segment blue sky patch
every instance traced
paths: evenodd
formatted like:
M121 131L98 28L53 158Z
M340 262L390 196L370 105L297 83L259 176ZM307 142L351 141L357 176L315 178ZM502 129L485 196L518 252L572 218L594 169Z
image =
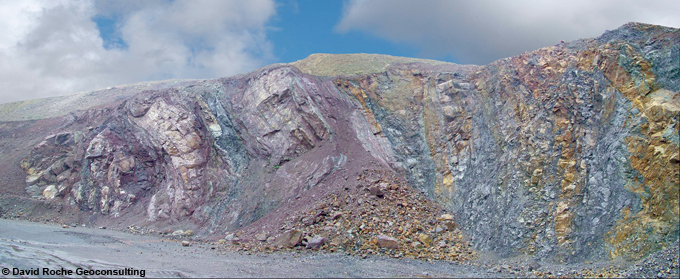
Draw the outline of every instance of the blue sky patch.
M97 25L100 35L103 40L103 47L108 50L111 49L126 49L129 47L121 37L119 30L119 17L114 15L108 16L97 15L91 19Z

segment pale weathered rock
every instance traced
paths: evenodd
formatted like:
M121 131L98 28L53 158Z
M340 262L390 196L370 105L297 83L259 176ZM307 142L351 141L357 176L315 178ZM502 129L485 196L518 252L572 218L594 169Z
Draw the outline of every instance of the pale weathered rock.
M431 246L433 241L431 237L430 236L426 234L421 233L417 235L419 236L418 237L419 241L427 245L427 246Z
M317 235L307 241L306 248L307 249L318 250L325 244L326 240L327 239L321 236Z
M295 230L290 230L285 232L277 238L274 244L276 246L290 247L294 247L300 244L301 243L303 234L302 231L297 230L293 229Z
M446 221L451 221L453 220L453 216L450 214L442 214L439 218L441 219L439 220Z
M268 237L266 233L260 233L255 236L255 238L256 240L261 241L263 242L267 240Z
M333 238L331 242L330 243L331 246L340 246L344 245L348 243L348 239L346 237L342 236L338 236L334 238Z
M66 170L58 175L56 179L57 182L60 183L64 181L69 178L72 174L73 173L69 170Z
M378 245L382 248L393 249L398 249L399 247L399 241L396 239L392 237L384 235L380 235L376 237Z
M33 175L28 175L25 180L26 184L28 185L32 185L39 181L40 177L41 179L41 174L31 174Z
M133 170L135 162L134 163L134 158L122 158L118 163L119 167L122 172L129 172Z
M43 190L42 194L45 198L50 199L52 199L56 197L58 193L58 190L56 186L54 185L49 185Z

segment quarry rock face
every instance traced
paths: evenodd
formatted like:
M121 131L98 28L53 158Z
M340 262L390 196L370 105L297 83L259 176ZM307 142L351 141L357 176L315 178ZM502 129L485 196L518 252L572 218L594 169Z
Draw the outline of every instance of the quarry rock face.
M31 120L16 120L22 103L6 104L0 124L1 168L7 175L1 188L4 195L40 200L89 214L88 220L135 220L138 225L165 227L184 223L203 235L223 235L257 222L265 230L279 230L276 216L305 210L330 191L357 186L357 176L366 168L381 169L397 174L436 203L448 209L437 232L455 228L464 232L475 249L495 252L504 257L525 254L560 262L618 258L638 259L678 239L680 171L680 30L631 22L600 37L559 44L481 66L405 61L346 72L348 63L332 62L343 59L350 61L360 56L318 56L288 65L272 65L246 75L212 80L187 81L175 86L165 85L120 95L112 101ZM297 245L304 234L292 230L280 239L281 245ZM397 248L399 240L386 236L376 238L382 247ZM388 189L376 181L369 195L379 200ZM428 239L413 239L429 245Z

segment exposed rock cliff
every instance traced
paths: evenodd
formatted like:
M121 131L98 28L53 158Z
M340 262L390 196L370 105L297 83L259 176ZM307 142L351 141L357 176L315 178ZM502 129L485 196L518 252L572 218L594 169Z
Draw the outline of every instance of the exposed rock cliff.
M186 225L205 235L222 235L258 221L258 229L275 231L288 215L313 209L317 200L333 191L355 187L363 169L371 168L401 175L411 185L454 214L454 220L476 249L494 251L505 257L523 253L559 261L641 257L678 239L680 171L680 30L631 22L596 39L575 41L533 51L484 66L459 65L371 55L355 56L317 55L290 65L272 65L246 75L220 79L173 82L146 85L145 90L128 87L69 97L71 101L43 102L26 102L2 105L0 126L1 168L6 175L3 182L4 205L26 202L26 196L73 210L92 222L130 222L160 228ZM106 97L95 102L98 93Z

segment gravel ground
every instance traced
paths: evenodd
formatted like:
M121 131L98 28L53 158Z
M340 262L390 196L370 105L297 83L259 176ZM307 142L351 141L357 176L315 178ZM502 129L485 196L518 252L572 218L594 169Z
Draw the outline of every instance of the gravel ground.
M489 276L484 269L477 266L443 261L428 261L405 259L394 259L380 256L363 258L337 253L314 252L303 250L270 254L256 253L233 253L212 244L189 241L189 246L183 246L180 241L151 235L136 235L119 231L76 226L63 227L58 225L33 223L25 221L0 219L0 268L39 269L45 268L56 269L62 268L74 270L78 268L89 269L119 269L132 268L136 270L145 270L145 277L409 277L498 277L497 273ZM509 277L508 273L501 277ZM7 277L21 277L11 275Z
M629 269L622 273L622 277L637 278L680 278L679 269L680 254L679 247L679 242L674 242L676 243L662 250L656 252L636 264Z
M108 229L35 223L24 221L0 219L0 268L21 269L49 268L53 269L64 268L74 270L78 268L91 269L119 269L131 268L145 271L145 276L152 277L450 277L503 278L523 277L538 278L612 277L661 278L678 278L678 250L677 243L636 263L614 262L583 263L567 265L540 263L526 257L519 257L508 259L498 259L480 252L477 259L466 263L411 259L397 259L386 256L354 256L347 253L307 250L300 246L295 249L275 253L233 252L223 245L192 240L191 236L174 239L147 234L143 235ZM186 241L189 246L183 246L181 241Z

